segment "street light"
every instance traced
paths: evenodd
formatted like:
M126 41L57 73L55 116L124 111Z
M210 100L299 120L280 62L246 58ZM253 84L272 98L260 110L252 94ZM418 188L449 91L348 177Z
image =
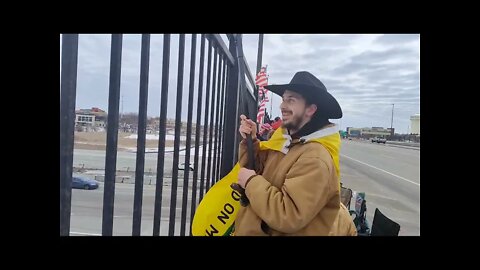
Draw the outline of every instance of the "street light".
M392 110L391 125L391 135L392 139L394 134L393 133L393 117L394 109L394 105L392 102Z

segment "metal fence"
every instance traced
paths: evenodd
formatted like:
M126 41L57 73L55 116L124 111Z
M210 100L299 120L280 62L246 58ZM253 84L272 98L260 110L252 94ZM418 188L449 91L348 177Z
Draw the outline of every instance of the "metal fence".
M243 55L242 34L228 34L228 47L219 34L191 34L191 40L188 94L185 158L186 169L190 163L194 164L191 178L189 169L184 170L180 226L180 235L186 235L187 219L192 220L196 207L210 187L229 172L237 161L237 148L241 138L238 134L238 120L241 113L245 114L252 119L256 118L258 98L253 76ZM77 80L78 46L79 34L62 34L61 75L60 130L60 236L70 235L71 202L76 88ZM111 43L108 115L102 221L102 236L113 236L113 218L119 120L120 87L123 34L112 34ZM146 135L148 89L150 58L150 34L141 34L141 50L138 123L132 235L137 237L141 232ZM164 179L165 147L167 108L167 98L170 90L168 82L170 71L170 54L171 34L163 34L163 53L158 151L153 224L153 236L160 235ZM175 130L168 235L173 236L175 232L178 181L179 159L183 84L185 49L185 34L179 34L178 72L177 77ZM257 60L257 73L260 68L263 35L259 36L259 52ZM195 127L193 127L193 104L197 103ZM194 145L192 145L192 128L196 128ZM191 185L191 205L188 205L189 187ZM191 148L194 152L193 161L190 160ZM200 64L195 64L198 52ZM197 39L200 43L200 48L197 53ZM197 65L199 69L199 75L195 77ZM201 106L203 97L205 97L205 106ZM203 132L200 132L201 126L203 116ZM202 80L206 72L206 83ZM186 216L190 207L190 217ZM193 99L196 90L197 100ZM250 82L249 87L245 78Z

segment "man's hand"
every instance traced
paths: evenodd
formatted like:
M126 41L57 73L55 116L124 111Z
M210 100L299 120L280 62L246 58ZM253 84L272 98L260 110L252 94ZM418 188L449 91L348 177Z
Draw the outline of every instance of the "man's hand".
M241 122L240 124L239 131L242 137L245 139L247 134L251 134L253 140L257 139L256 138L257 129L256 127L256 123L249 119L244 115L242 115L244 114L240 115Z
M256 175L256 172L253 170L248 169L241 167L238 174L238 183L241 187L245 189L246 182L252 175Z

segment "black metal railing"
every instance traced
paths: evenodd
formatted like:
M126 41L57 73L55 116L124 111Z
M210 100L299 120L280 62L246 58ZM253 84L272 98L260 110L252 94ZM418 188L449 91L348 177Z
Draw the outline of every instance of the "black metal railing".
M157 162L157 174L155 195L153 229L153 235L156 236L160 235L161 214L163 193L164 160L165 152L166 123L167 110L168 90L169 67L170 61L169 57L170 53L170 34L165 34L163 41L163 56L162 75L161 98L160 110L159 129L159 138Z
M110 74L109 89L108 112L107 140L106 145L105 173L104 184L103 216L102 227L102 235L107 236L111 236L113 232L114 201L115 191L115 184L117 153L119 113L120 93L121 66L122 46L122 42L123 36L120 34L113 34L111 42Z
M78 34L64 34L62 38L62 61L61 80L60 125L60 235L69 235L70 227L71 205L72 171L73 165L74 126L77 74L78 48Z
M141 49L140 78L139 103L139 118L138 129L137 146L135 178L134 204L133 215L132 236L140 236L141 232L142 203L143 195L144 173L146 139L147 117L148 89L149 62L150 50L150 34L143 34L142 37Z
M227 174L237 161L238 135L238 120L241 113L247 114L250 118L255 119L257 108L254 74L251 73L243 54L241 34L227 34L229 42L228 48L219 34L200 34L200 49L197 48L197 34L191 34L190 62L188 86L186 134L184 163L181 164L180 147L182 124L182 103L184 87L185 34L179 34L179 41L175 112L175 131L171 181L170 205L168 229L168 235L187 235L187 225L193 218L196 207L210 187ZM60 235L65 236L70 234L71 199L71 183L72 177L78 44L79 35L65 34L62 38L62 57L60 123ZM109 236L114 235L114 210L119 118L120 84L122 60L122 34L113 34L111 38L110 73L108 107L108 117L103 200L102 235ZM141 236L146 138L149 70L150 64L150 34L141 34L139 106L132 226L132 236ZM165 154L167 122L167 103L169 92L170 58L171 34L163 34L163 54L158 146L152 235L156 236L161 235L163 190L165 183ZM178 199L179 168L183 164L183 188ZM180 216L176 217L179 198L181 207ZM195 131L194 143L192 143L192 131ZM248 87L245 78L247 78L252 86ZM195 125L192 118L196 111ZM189 156L193 150L193 159ZM179 224L179 233L175 231ZM190 166L194 170L190 174ZM197 99L193 100L196 92Z

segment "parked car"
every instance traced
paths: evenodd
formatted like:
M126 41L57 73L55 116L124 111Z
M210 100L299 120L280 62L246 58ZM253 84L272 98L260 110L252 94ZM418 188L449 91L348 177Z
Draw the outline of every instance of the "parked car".
M374 138L371 139L372 144L374 142L381 143L385 144L386 143L386 139L381 137L376 137Z
M72 188L83 189L89 190L92 189L97 189L99 186L99 182L95 180L85 177L74 176L73 178L72 176Z
M185 163L181 163L178 167L179 170L185 170L186 166L186 165ZM194 164L192 163L193 164L189 164L189 167L190 171L194 171Z

